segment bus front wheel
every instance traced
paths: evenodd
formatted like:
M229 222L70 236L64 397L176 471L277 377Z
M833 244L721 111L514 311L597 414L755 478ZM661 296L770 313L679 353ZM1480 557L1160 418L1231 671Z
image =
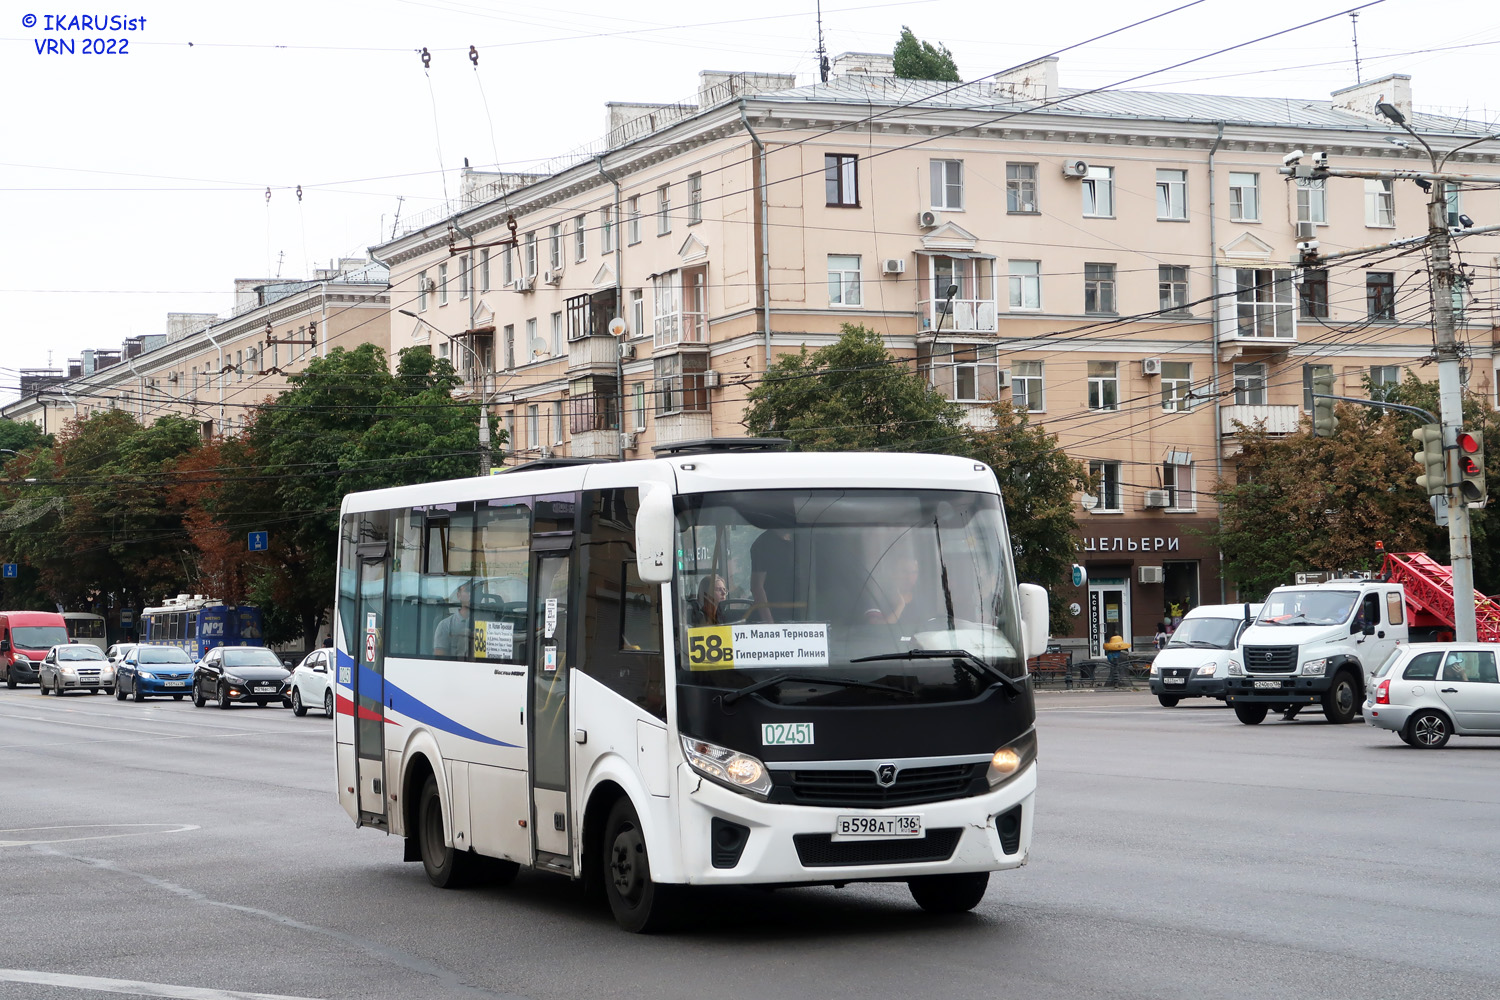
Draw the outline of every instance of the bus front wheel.
M445 826L440 795L437 782L433 775L428 775L424 781L418 802L417 834L421 859L429 881L436 887L454 889L465 887L473 882L477 858L465 851L456 850L446 843Z
M617 922L623 929L635 933L651 933L668 928L677 902L676 888L655 883L651 878L649 856L643 830L637 813L630 801L622 797L611 807L602 839L602 880L610 907Z
M983 898L989 881L989 872L957 873L925 876L909 880L908 887L915 901L923 910L934 913L962 913L974 909Z

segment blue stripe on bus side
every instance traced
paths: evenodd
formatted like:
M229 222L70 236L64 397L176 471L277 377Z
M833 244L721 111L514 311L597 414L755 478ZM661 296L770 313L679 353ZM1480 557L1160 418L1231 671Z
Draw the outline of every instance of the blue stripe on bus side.
M443 714L401 688L376 674L368 667L361 665L360 676L362 684L377 686L383 681L389 708L415 721L461 737L495 746L513 748L517 746L480 733Z

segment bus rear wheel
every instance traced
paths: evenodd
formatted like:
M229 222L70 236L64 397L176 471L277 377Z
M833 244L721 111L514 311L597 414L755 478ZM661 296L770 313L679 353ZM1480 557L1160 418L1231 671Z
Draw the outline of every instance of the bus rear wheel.
M423 784L418 803L417 834L421 859L429 881L436 887L452 889L462 888L474 882L477 866L475 856L447 845L445 834L445 826L439 789L434 776L428 775Z
M646 842L638 814L628 799L622 797L612 806L606 822L602 842L602 880L610 907L619 926L632 933L651 933L663 930L670 926L678 901L676 887L660 885L652 880Z
M974 909L982 899L988 886L989 872L959 873L925 876L909 880L908 887L914 899L923 910L934 913L962 913Z

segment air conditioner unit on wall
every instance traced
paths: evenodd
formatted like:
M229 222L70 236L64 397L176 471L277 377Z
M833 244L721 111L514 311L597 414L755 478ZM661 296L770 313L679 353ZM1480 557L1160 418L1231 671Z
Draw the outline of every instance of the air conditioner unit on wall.
M535 279L527 277L516 278L514 287L517 292L528 292L532 291L534 287Z
M997 388L1009 388L1011 384L1011 373L1009 369L1000 369L997 373Z
M1169 506L1170 496L1168 490L1146 490L1144 494L1144 506L1148 508L1164 508Z
M1150 376L1160 375L1162 368L1162 360L1158 357L1142 359L1142 371L1143 375Z
M637 436L635 433L626 432L620 434L620 446L623 451L631 451L636 448Z
M1080 159L1078 160L1065 161L1062 166L1062 173L1064 177L1071 178L1081 178L1086 176L1089 168L1087 162Z
M620 342L619 346L621 360L632 359L636 358L636 345L628 342Z
M901 258L888 258L883 260L882 265L882 273L888 275L895 275L904 274L906 269L906 261Z
M928 229L936 227L939 223L939 219L935 212L929 210L919 212L917 219L919 227Z
M548 270L543 272L543 281L548 284L555 285L560 283L562 279L562 270Z
M715 370L708 370L704 372L704 384L706 388L714 389L720 387L721 381L721 377L719 372Z
M1142 584L1161 584L1164 580L1164 571L1162 566L1138 566L1138 582Z

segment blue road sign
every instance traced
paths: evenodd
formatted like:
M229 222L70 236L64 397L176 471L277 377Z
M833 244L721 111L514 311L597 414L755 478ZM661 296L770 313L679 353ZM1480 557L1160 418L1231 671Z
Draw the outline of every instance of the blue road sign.
M119 616L120 618L120 624L123 626L127 626L133 624L133 611L129 609L121 609Z
M5 563L3 566L3 578L18 578L18 564L12 563Z
M268 531L254 531L248 533L248 545L249 551L266 551L268 548Z

